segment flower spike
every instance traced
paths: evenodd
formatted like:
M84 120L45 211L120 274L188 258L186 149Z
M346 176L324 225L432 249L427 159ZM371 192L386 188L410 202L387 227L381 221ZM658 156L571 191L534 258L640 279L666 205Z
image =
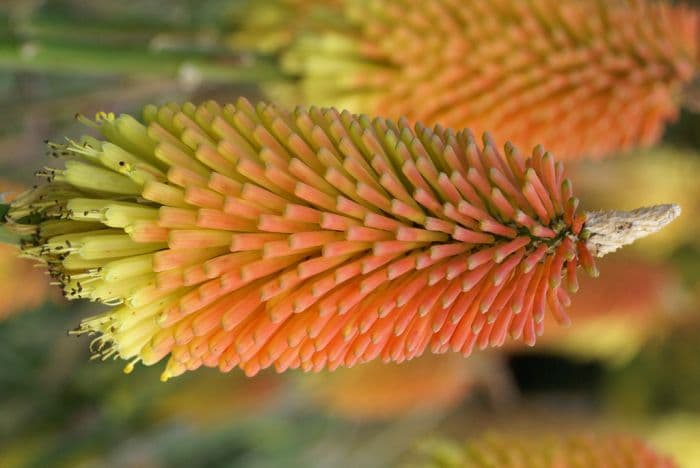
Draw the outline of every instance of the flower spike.
M76 333L99 334L90 347L97 357L129 359L128 372L139 361L149 366L169 356L164 380L204 365L228 371L238 366L251 376L264 368L322 370L379 359L402 362L428 351L470 353L475 349L502 345L509 336L534 346L548 309L564 325L570 321L564 310L569 301L565 290L575 291L577 265L595 275L594 258L614 249L599 247L638 236L638 231L620 241L603 229L605 218L578 213L569 182L551 156L538 148L526 159L509 145L504 158L487 134L479 146L470 131L433 128L315 107L287 112L271 105L243 100L222 106L213 102L144 108L144 124L127 115L98 114L95 124L103 136L48 146L52 155L67 159L62 167L41 172L49 182L20 195L12 204L8 217L16 230L25 234L22 253L43 263L69 299L83 298L113 306L109 311L84 320Z
M506 468L525 466L535 468L563 468L584 466L591 468L601 468L611 466L674 468L679 466L673 458L657 451L647 442L634 436L623 434L570 434L560 435L535 434L521 435L495 432L469 440L462 444L449 440L427 440L420 444L417 456L421 466L439 466L447 468L466 467L483 468L496 466Z
M684 90L697 72L700 17L691 7L652 0L460 0L434 0L429 3L412 0L322 0L276 0L272 2L253 2L241 15L241 28L232 38L236 48L263 48L262 52L278 51L283 69L300 80L292 101L336 106L370 114L456 128L470 127L475 133L491 131L502 144L507 138L524 150L541 143L560 158L601 157L658 141L666 124L676 118ZM290 86L270 88L270 96L279 97Z

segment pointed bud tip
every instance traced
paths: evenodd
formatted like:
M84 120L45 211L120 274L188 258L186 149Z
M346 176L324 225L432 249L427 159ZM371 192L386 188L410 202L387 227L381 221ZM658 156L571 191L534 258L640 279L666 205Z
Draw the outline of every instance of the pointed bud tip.
M585 228L590 234L586 245L594 256L601 257L635 241L659 231L681 215L681 207L676 204L664 204L648 207L639 208L631 211L606 211L590 212L586 214Z

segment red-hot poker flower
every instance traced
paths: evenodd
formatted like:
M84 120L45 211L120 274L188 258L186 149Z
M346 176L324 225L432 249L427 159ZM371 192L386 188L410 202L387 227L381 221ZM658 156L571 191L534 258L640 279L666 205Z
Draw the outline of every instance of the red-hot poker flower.
M578 209L562 165L538 146L527 159L509 144L502 156L486 134L481 148L469 132L427 127L315 107L287 112L262 103L254 107L244 99L222 107L214 102L145 108L143 124L130 116L99 115L96 125L106 140L85 137L79 142L51 146L54 155L68 158L63 168L43 171L50 182L17 198L9 212L18 229L31 235L23 246L25 254L44 261L69 298L84 298L115 306L112 310L83 321L79 333L99 333L92 346L99 356L121 358L150 365L170 355L163 379L206 365L226 371L238 366L251 375L273 364L278 371L300 367L306 370L333 369L375 359L402 362L426 351L471 353L473 349L502 345L508 336L534 345L547 309L563 324L570 321L563 309L576 285L577 265L596 275L593 255L602 255L655 229L677 216L677 206L663 206L636 212L591 213L592 223Z
M565 160L583 156L598 157L658 141L666 123L677 116L683 86L694 76L698 55L698 13L685 6L650 0L496 0L436 0L428 2L413 0L346 1L330 3L317 1L277 0L276 19L269 11L269 2L255 2L250 9L251 22L233 38L250 47L250 37L282 49L281 62L285 71L299 78L299 95L293 101L334 106L395 119L403 116L414 122L492 132L497 141L509 140L522 149L542 144ZM297 24L307 24L317 15L325 20L318 26L298 30ZM298 4L306 5L304 11L293 6Z
M420 466L438 466L446 468L468 467L479 468L493 467L506 468L524 467L539 468L561 468L576 467L599 468L614 466L627 467L671 468L679 466L669 457L657 452L645 442L635 437L626 435L574 435L550 437L528 435L527 437L510 435L489 434L469 441L462 446L449 441L427 441L421 448L422 453Z

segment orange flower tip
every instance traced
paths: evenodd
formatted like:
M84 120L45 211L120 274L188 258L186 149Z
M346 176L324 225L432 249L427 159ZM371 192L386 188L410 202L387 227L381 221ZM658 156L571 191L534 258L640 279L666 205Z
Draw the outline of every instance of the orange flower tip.
M574 262L576 259L576 254L574 249L572 247L572 249L566 252L564 258L565 261L568 262Z
M484 220L479 223L480 229L485 232L509 238L513 238L517 235L517 231L512 228L505 226L502 224L492 220Z
M390 306L386 305L382 305L378 310L378 317L381 318L385 318L391 311L392 310Z
M533 318L536 324L542 323L543 322L545 317L544 315L544 311L542 311L535 313L533 316Z
M467 270L472 271L485 262L479 260L478 258L473 258L471 255L467 260Z
M304 309L304 304L299 301L294 301L292 307L293 313L296 314L301 313ZM281 317L276 317L273 319L273 323L279 323L279 321L283 320L283 316L279 316Z
M416 269L420 270L425 268L429 266L430 264L430 257L425 255L421 255L416 259L415 266L416 264Z
M557 234L552 229L539 225L535 225L531 231L534 237L551 238L555 238Z

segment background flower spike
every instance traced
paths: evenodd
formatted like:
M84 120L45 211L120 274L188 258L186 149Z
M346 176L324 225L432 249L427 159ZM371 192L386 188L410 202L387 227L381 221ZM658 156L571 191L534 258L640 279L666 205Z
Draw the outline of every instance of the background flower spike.
M90 346L96 357L128 359L127 372L138 362L150 365L168 357L163 380L206 365L226 372L238 366L249 376L273 365L279 372L293 367L315 372L375 360L402 362L430 351L470 354L475 347L501 346L508 337L534 345L548 310L562 326L572 321L564 311L569 302L562 288L575 290L577 266L596 276L595 258L662 227L680 212L675 205L625 212L582 214L562 168L540 147L527 159L507 145L505 159L487 137L480 149L469 130L447 130L340 112L332 108L298 108L291 112L263 103L253 105L242 98L233 104L147 106L143 123L127 115L98 114L95 124L104 139L88 138L50 146L52 153L66 160L63 166L40 172L48 182L18 196L10 206L8 225L23 236L22 255L41 261L69 299L83 298L113 306L107 312L85 319L75 333L98 334Z
M526 435L493 432L483 436L475 437L461 444L451 440L437 439L426 440L420 443L416 452L417 460L405 466L423 466L451 468L464 467L483 468L496 466L506 468L526 466L546 468L551 467L565 468L583 466L594 468L613 466L672 468L679 466L671 457L658 452L647 442L635 436L623 434L564 434L550 435L546 432L531 432Z
M269 95L277 98L291 94L289 101L338 106L361 112L456 128L471 127L477 134L489 130L502 145L507 138L524 150L541 143L561 159L605 156L658 141L666 124L677 117L683 93L698 69L698 12L687 5L651 0L536 0L460 1L364 0L276 0L264 2L250 1L248 8L237 15L241 23L231 39L236 50L255 48L265 53L278 52L283 70L299 79L298 85L268 86Z

